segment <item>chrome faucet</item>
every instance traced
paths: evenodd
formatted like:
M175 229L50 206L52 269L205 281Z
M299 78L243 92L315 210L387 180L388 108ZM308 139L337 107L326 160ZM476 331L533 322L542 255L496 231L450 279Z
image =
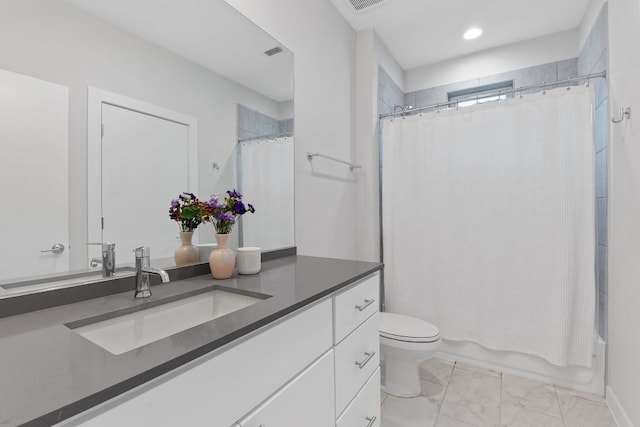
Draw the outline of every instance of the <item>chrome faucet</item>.
M87 243L87 245L101 245L102 249L102 255L101 259L97 258L92 258L90 262L90 267L95 267L98 265L102 265L102 277L112 277L115 272L115 243Z
M149 279L149 274L155 274L159 276L164 284L170 282L169 277L165 270L150 267L150 247L139 247L134 250L136 262L136 286L134 296L136 298L147 298L151 296L151 293Z

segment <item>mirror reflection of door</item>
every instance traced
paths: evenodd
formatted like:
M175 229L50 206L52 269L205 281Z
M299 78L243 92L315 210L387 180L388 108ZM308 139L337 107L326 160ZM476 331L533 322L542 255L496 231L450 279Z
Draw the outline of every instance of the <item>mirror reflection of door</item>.
M68 98L68 88L60 85L6 71L0 69L0 193L4 199L0 211L0 235L2 239L0 254L2 261L0 280L15 277L54 273L69 270L68 245Z
M187 125L129 109L102 103L102 216L103 220L102 241L116 243L117 263L133 262L134 257L132 251L135 247L150 246L153 258L172 257L179 242L177 224L169 219L168 210L170 201L182 192L190 190L189 173L189 130Z

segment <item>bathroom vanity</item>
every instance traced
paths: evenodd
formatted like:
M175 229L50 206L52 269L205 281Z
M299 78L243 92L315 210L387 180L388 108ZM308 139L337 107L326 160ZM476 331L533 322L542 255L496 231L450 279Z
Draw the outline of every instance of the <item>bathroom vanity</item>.
M153 297L148 301L133 301L133 291L0 319L0 359L3 384L13 384L0 390L0 425L17 425L111 426L131 424L155 426L172 425L239 427L252 426L379 426L380 393L378 320L380 264L301 256L290 256L263 263L261 274L251 276L235 276L227 280L213 280L208 274L153 287ZM164 308L193 298L199 305L208 294L213 295L214 307L216 294L230 294L232 299L252 300L231 312L150 342L135 342L144 332L144 314L160 310L160 315L149 323L157 324L168 319L167 326L180 328L184 312L171 321L172 311ZM98 329L122 327L123 335L131 335L134 342L120 351L107 348L114 338L92 339L78 332L93 325ZM132 317L118 327L111 324L127 317ZM198 311L194 304L188 311Z

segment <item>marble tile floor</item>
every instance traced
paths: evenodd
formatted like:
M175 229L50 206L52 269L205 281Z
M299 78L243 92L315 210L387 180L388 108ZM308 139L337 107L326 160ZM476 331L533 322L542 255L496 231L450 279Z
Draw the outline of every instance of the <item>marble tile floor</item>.
M556 386L455 362L446 361L433 358L422 363L419 368L423 395L410 399L402 399L382 393L382 418L381 427L605 427L617 426L602 396L566 390Z

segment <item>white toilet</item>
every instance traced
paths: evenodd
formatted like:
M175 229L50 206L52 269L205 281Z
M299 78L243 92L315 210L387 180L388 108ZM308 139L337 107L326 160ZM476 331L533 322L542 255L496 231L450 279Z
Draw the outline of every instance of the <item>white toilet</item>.
M418 363L432 356L440 346L439 329L430 323L416 318L392 313L380 312L380 333L381 355L385 362L384 391L389 394L400 397L414 397L421 394L421 389L418 371Z

